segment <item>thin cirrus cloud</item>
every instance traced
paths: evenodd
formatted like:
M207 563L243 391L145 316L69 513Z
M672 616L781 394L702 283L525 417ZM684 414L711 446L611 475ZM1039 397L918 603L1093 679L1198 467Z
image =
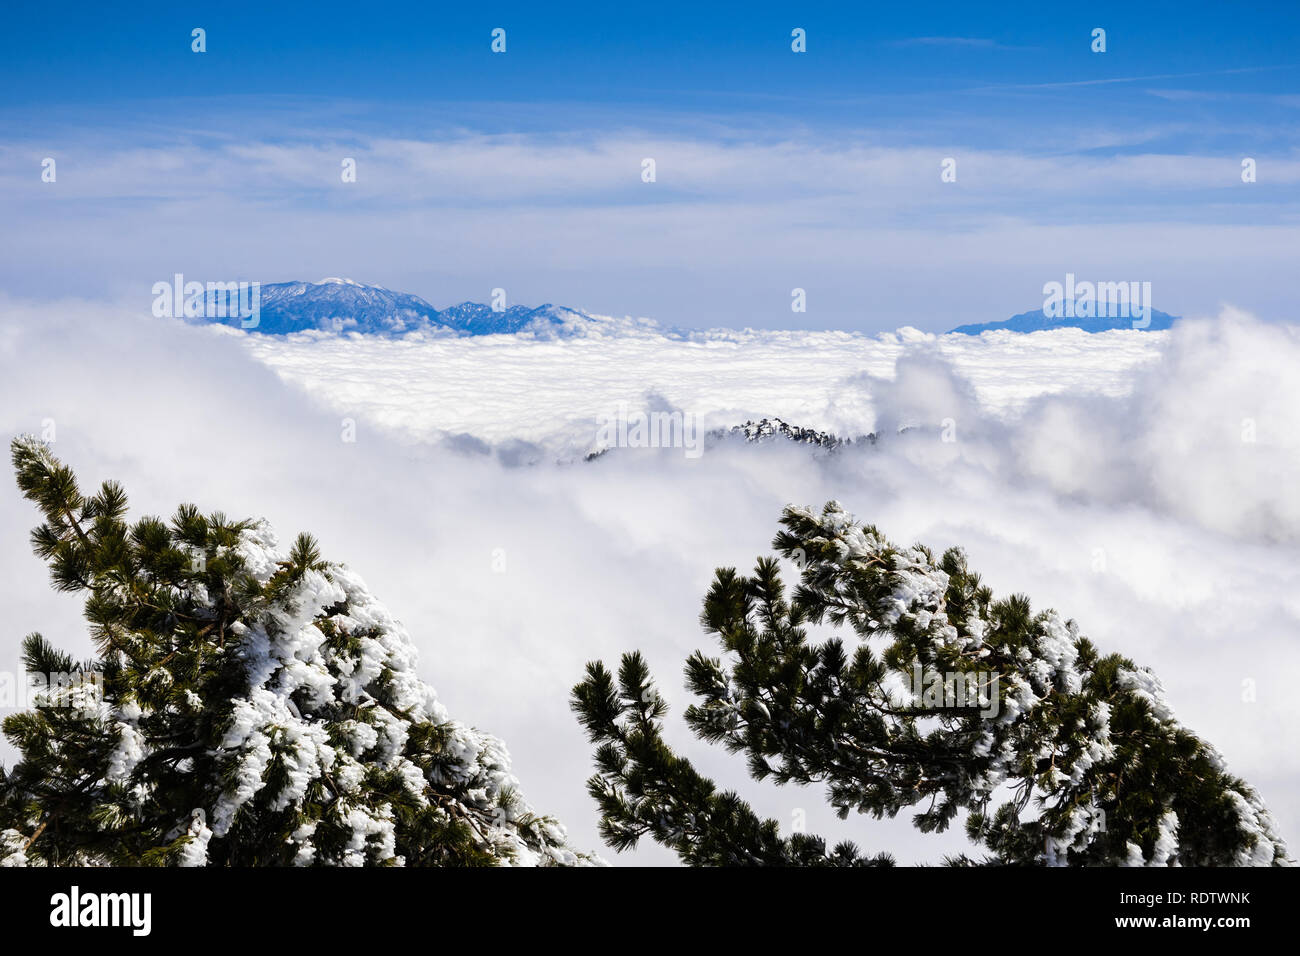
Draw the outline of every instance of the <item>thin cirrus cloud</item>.
M1022 82L991 85L979 89L1008 89L1044 90L1137 83L1157 80L1180 79L1194 79L1212 77L1224 77L1240 75L1295 70L1295 64L1269 65L1174 73L1140 74L1038 82Z
M465 134L425 140L378 138L360 141L316 136L309 142L229 142L215 145L193 141L117 148L101 143L44 148L63 159L60 198L108 199L134 197L161 199L223 194L230 197L341 193L340 165L344 156L358 160L358 178L347 191L391 200L540 201L561 197L577 204L614 196L625 202L656 202L661 194L758 202L796 195L829 195L873 198L904 208L930 195L950 204L1004 203L1019 196L1068 195L1088 188L1107 191L1095 198L1118 215L1125 199L1115 190L1228 190L1240 185L1240 157L1149 152L1099 155L1090 151L1102 141L1081 141L1085 152L965 149L873 145L869 130L839 141L796 137L782 141L704 141L628 131L588 136L550 136ZM39 143L0 146L1 188L14 195L37 196L43 184L22 167L43 150ZM1268 184L1282 186L1300 184L1300 160L1292 154L1268 157ZM958 162L958 190L938 191L940 161L952 155ZM657 166L654 190L642 188L642 160L653 157ZM1031 203L1002 205L1004 213L1034 214Z

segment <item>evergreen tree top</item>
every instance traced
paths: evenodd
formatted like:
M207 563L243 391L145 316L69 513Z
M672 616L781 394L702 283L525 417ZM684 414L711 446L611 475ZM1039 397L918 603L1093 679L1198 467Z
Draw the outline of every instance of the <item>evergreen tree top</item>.
M899 547L831 502L822 510L786 508L773 547L799 570L799 584L788 598L776 558L760 558L751 577L720 568L704 602L701 623L722 645L719 658L697 652L686 663L687 684L698 700L684 715L696 735L745 755L751 775L784 783L821 783L840 817L854 811L879 817L918 807L913 823L924 832L943 830L963 810L970 839L991 853L984 862L1037 865L1284 865L1290 862L1273 818L1254 789L1229 773L1219 753L1178 721L1156 676L1120 655L1101 656L1075 625L1052 610L1035 613L1022 594L996 600L956 547L937 558L925 546ZM735 794L720 795L661 738L663 708L641 655L625 654L618 681L597 661L573 692L572 705L598 749L589 789L602 813L602 836L618 850L649 834L691 863L773 859L832 865L863 862L852 846L827 853L823 842L801 834L782 841L775 821L761 823ZM851 628L852 638L811 642L808 624Z
M599 861L570 847L561 825L534 812L521 795L503 742L452 719L416 670L417 652L405 629L346 566L323 560L313 538L301 534L286 553L265 521L236 521L183 504L169 522L146 516L128 525L126 494L111 481L86 497L69 468L33 437L11 443L19 488L45 518L32 534L33 550L48 562L55 588L85 593L85 612L99 658L77 665L36 634L24 641L27 668L32 673L74 675L43 694L36 709L7 717L2 728L21 753L20 763L0 777L0 863L17 864L341 865L581 864Z

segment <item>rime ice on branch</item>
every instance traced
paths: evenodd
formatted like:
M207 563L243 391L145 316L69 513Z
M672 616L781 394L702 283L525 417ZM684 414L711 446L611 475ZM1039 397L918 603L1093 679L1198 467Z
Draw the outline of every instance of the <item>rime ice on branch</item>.
M703 605L702 624L722 643L723 657L694 654L686 664L687 683L698 700L685 715L696 735L745 755L753 777L822 786L841 817L855 811L880 817L917 807L914 823L922 831L942 830L963 810L969 837L990 854L984 862L1033 865L1286 865L1287 849L1261 799L1249 785L1228 773L1219 753L1177 721L1155 676L1119 655L1101 656L1074 624L1051 610L1034 614L1023 595L995 600L956 547L936 559L926 547L901 548L830 502L822 512L787 507L773 548L799 568L800 582L788 600L775 558L761 558L751 578L720 568ZM774 821L761 821L735 794L720 794L667 746L661 735L662 704L639 653L624 656L617 682L601 663L591 663L571 702L598 749L589 789L602 812L602 836L620 850L648 834L693 864L750 863L849 865L875 862L847 844L828 852L822 840L802 834L783 840ZM856 639L810 643L805 625L849 626ZM965 687L977 688L976 701L962 698ZM975 863L964 855L948 862Z
M85 611L99 658L79 665L34 634L24 644L29 672L96 671L102 696L94 701L47 698L36 709L7 717L3 730L22 755L19 764L0 776L0 864L345 865L576 865L598 861L569 847L563 827L533 811L520 794L502 741L453 720L416 672L416 651L406 631L348 568L322 560L313 539L302 534L285 554L264 522L236 521L183 504L170 523L148 516L128 525L125 493L111 481L91 497L82 496L72 472L35 439L20 438L11 445L19 487L46 518L31 536L35 552L49 563L55 588L86 593Z

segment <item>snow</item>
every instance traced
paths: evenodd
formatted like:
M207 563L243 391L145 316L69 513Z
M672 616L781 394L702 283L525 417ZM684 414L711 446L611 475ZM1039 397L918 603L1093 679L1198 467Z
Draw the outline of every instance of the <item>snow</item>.
M949 577L945 572L929 565L923 556L915 552L896 556L895 572L890 576L895 588L889 598L890 604L879 617L885 626L894 626L904 614L917 613L917 625L923 628L927 626L934 611L938 609L949 582Z
M1176 865L1178 818L1174 812L1166 810L1157 827L1157 834L1151 857L1146 857L1139 846L1131 842L1126 844L1127 858L1124 865L1131 867L1159 867Z
M415 675L417 656L406 630L369 593L360 577L340 565L327 572L308 570L302 574L290 599L279 601L255 626L244 631L240 647L253 685L246 698L236 699L222 748L236 757L233 781L213 808L211 829L203 839L226 834L242 806L262 790L269 764L279 756L288 779L270 801L277 811L301 804L311 783L330 774L352 835L339 864L352 866L372 861L402 863L395 853L395 826L387 804L371 809L352 799L363 781L364 767L356 757L396 771L413 803L425 806L427 783L471 784L469 802L486 810L504 793L517 791L518 782L511 773L509 756L500 740L453 722L444 761L426 775L404 756L409 722L448 720L432 689ZM263 521L242 535L238 551L264 584L284 560L271 528ZM341 753L330 743L326 722L300 710L289 697L305 689L308 705L327 706L338 700L359 705L363 719L351 719L341 725L351 753ZM335 605L346 605L346 613L330 613L333 626L360 634L356 656L332 652L315 622ZM369 686L387 672L394 705L407 716L399 717L374 699ZM530 850L509 827L497 826L488 837L516 855ZM296 860L316 859L303 830Z
M1150 862L1150 866L1169 866L1177 853L1178 845L1177 837L1179 821L1177 815L1172 811L1167 811L1161 819L1157 829L1157 834Z
M1248 866L1257 866L1268 865L1272 862L1272 843L1270 837L1277 832L1276 821L1257 796L1249 797L1231 789L1227 795L1237 812L1237 823L1239 828L1249 839L1253 840L1253 845L1240 851L1236 861L1237 865Z
M194 807L188 822L175 827L167 839L185 838L175 862L182 866L206 866L209 841L227 835L247 803L266 789L272 761L278 762L277 789L265 798L276 811L302 807L313 782L323 780L334 793L334 811L351 833L340 857L325 862L349 866L405 862L396 853L396 828L391 806L362 788L369 765L394 772L410 805L429 807L430 784L451 784L465 792L461 802L493 818L479 826L480 838L492 846L502 862L584 862L567 847L563 828L531 824L525 828L513 825L534 812L519 796L508 753L499 739L449 720L433 689L417 676L418 655L406 630L369 592L361 578L342 565L305 569L253 619L235 623L236 653L248 679L248 692L232 700L222 739L212 753L218 758L223 788L211 807ZM118 741L108 760L106 776L110 782L125 782L152 747L136 726L146 712L129 698L113 706L100 702L101 717L115 728ZM268 523L259 520L242 533L234 550L259 583L265 584L284 567L287 558ZM450 735L428 774L405 756L409 727L426 721L443 725ZM290 837L296 864L322 862L311 840L317 827L303 824ZM27 862L15 830L0 834L0 858L9 866ZM354 705L355 717L337 723L342 750L330 741L331 716L339 703ZM322 625L352 634L355 640L339 650L327 641ZM142 803L149 795L138 785L127 798ZM191 692L187 704L202 704Z
M188 840L181 850L178 865L184 867L198 867L207 865L207 849L214 832L207 826L205 812L197 807L192 814L190 825L187 830Z
M1128 690L1147 704L1155 718L1161 722L1175 720L1173 711L1167 700L1161 680L1148 668L1140 667L1138 669L1122 668L1118 674L1118 684Z
M135 767L146 755L146 746L144 737L137 728L136 724L142 714L140 707L133 701L128 701L117 709L117 719L113 722L119 736L118 743L109 759L105 778L112 782L124 781Z
M17 830L11 829L0 830L0 867L23 867L28 865L28 860L25 851L29 838Z
M1037 636L1037 661L1047 666L1041 675L1044 685L1058 684L1067 693L1078 693L1082 687L1082 679L1075 667L1078 654L1077 644L1078 634L1070 629L1054 609L1048 609L1043 615Z

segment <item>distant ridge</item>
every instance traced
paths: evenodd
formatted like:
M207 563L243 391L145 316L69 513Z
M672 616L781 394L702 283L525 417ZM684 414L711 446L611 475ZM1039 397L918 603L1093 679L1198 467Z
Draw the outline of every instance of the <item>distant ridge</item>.
M260 307L257 325L249 329L261 334L282 335L305 331L352 332L393 337L416 331L444 331L462 335L481 335L531 332L546 337L582 334L586 327L598 321L585 313L549 303L533 308L515 305L498 312L486 304L465 301L440 311L418 296L362 284L350 279L330 277L317 282L281 282L260 285ZM247 328L242 317L217 315L200 321Z
M192 321L235 326L266 335L284 335L307 331L362 334L391 337L422 331L461 336L527 333L542 338L576 337L638 330L673 336L689 336L687 331L662 327L648 319L612 319L549 303L535 307L513 305L498 311L487 304L465 301L440 310L418 296L363 284L347 278L329 277L316 282L297 281L260 284L258 324L248 327L245 317L214 307L216 292L207 294L205 316ZM1122 317L1052 317L1039 310L1021 313L1003 321L962 325L950 330L950 334L978 335L987 331L1003 330L1021 333L1067 328L1096 332L1134 328L1133 319ZM1179 318L1152 308L1146 331L1169 329Z
M714 439L738 436L751 443L763 443L781 440L817 446L824 449L833 450L845 445L852 445L856 439L841 437L829 432L789 424L776 416L759 420L749 420L725 430L719 429L709 433L709 437ZM857 441L875 443L876 435L860 435Z
M1125 317L1050 317L1040 310L1024 312L1002 321L962 325L952 329L949 333L976 335L988 331L1004 330L1023 333L1064 328L1077 328L1089 332L1099 332L1135 328L1133 318ZM1151 308L1149 325L1138 329L1142 331L1168 330L1179 317Z

